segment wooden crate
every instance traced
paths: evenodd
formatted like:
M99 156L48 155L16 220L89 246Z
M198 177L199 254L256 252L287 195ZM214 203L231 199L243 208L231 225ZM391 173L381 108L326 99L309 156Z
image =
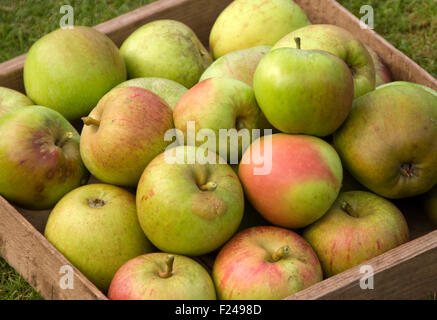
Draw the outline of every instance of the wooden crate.
M423 215L418 199L410 199L397 202L407 219L410 229L412 241L387 252L365 263L374 267L374 290L364 290L360 288L360 280L363 276L358 266L316 284L286 299L412 299L431 298L437 291L437 233ZM59 285L61 265L69 265L68 260L53 247L42 235L49 211L33 211L25 210L13 206L0 196L0 254L13 267L38 291L47 299L108 299L92 283L76 269L74 269L74 289L61 289ZM161 0L96 26L95 28L106 34L118 45L134 30L145 23L159 19L175 19L187 24L194 30L204 44L208 43L209 31L217 16L232 0ZM311 22L336 24L349 30L378 53L389 67L395 79L415 82L437 89L437 81L414 62L396 49L373 31L361 29L358 20L334 0L295 0L306 12ZM0 85L24 91L22 75L25 54L0 64ZM201 259L207 264L212 260L208 256Z

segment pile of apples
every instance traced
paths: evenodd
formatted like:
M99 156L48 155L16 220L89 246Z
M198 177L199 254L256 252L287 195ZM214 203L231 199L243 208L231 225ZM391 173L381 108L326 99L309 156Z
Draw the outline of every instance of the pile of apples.
M211 31L208 52L189 27L177 21L161 20L150 22L133 32L119 48L106 36L94 29L80 26L56 30L37 41L28 52L24 68L24 83L27 96L8 88L0 88L0 194L15 205L34 210L51 209L44 236L75 266L112 299L281 299L409 241L409 230L403 215L390 200L425 194L425 209L437 224L437 188L432 189L437 183L437 92L421 85L407 82L391 82L390 73L376 54L346 30L333 25L312 25L300 7L290 0L235 0L220 14ZM211 275L196 257L210 253L216 256ZM246 141L239 136L241 130L258 130L266 134ZM265 155L263 164L253 158L254 154ZM229 136L219 135L221 129L231 130ZM198 136L207 129L213 138ZM197 133L196 139L186 139L190 132ZM90 173L95 179L88 185Z

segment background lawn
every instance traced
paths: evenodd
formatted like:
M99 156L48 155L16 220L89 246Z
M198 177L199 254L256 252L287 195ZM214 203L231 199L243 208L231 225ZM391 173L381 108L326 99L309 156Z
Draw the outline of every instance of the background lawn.
M74 8L75 24L91 26L112 18L154 1L155 0L84 0L80 1L56 0L0 0L0 62L10 59L27 51L33 42L43 35L59 27L60 16L59 9L62 5L69 4ZM373 6L375 15L375 30L434 76L437 77L437 0L339 0L340 3L356 15L360 17L360 6L369 4ZM42 299L21 277L0 258L0 299Z

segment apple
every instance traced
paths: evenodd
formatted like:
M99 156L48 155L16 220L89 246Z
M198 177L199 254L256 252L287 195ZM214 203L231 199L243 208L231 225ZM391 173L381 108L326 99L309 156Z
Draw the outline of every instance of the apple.
M429 218L437 228L437 186L436 186L426 195L425 202L425 211Z
M126 80L126 70L124 62L117 47L107 36L92 28L80 26L56 30L46 35L34 43L27 54L24 66L24 83L27 95L37 104L51 108L59 112L69 120L74 120L88 114L95 106L101 97L116 85Z
M161 253L151 253L139 256L125 263L116 273L111 283L108 294L109 299L114 300L216 300L216 294L213 281L207 271L197 262L187 257L180 255L173 255Z
M292 31L310 24L309 20L303 10L291 0L235 0L219 15L211 30L209 44L214 59L217 59L233 51L259 46L271 46L284 36Z
M307 26L297 30L285 36L275 44L272 50L284 47L289 47L296 48L295 38L301 38L301 45L302 49L314 49L327 51L340 57L349 67L352 73L354 81L354 97L356 98L375 89L375 68L371 57L365 46L354 36L346 30L334 25L319 24Z
M180 22L172 20L158 20L146 24L134 31L122 44L120 51L126 63L129 78L148 77L156 77L169 79L177 82L188 88L190 88L197 83L204 70L213 62L209 54L195 34L188 26Z
M8 112L16 108L24 106L30 106L34 104L28 97L21 93L15 90L4 87L0 87L0 118Z
M241 160L239 168L239 176L247 197L256 210L267 220L276 225L289 228L302 228L314 222L325 214L338 196L342 181L342 167L340 159L334 149L326 142L316 137L297 135L289 135L280 133L258 139L245 152ZM259 161L255 155L264 155L264 161ZM271 170L260 171L261 168L270 168Z
M213 152L192 146L179 146L170 149L156 157L146 168L140 180L137 190L137 206L139 220L144 232L154 245L162 251L193 256L205 254L213 251L222 245L235 233L242 219L244 208L244 197L242 188L237 176L229 165Z
M106 292L115 273L124 263L133 258L152 251L153 247L142 231L137 218L134 195L127 191L118 187L105 184L90 184L76 189L65 195L56 205L49 215L44 234L50 243L55 247L77 268L92 282L100 289Z
M317 50L301 50L299 45L298 49L284 48L274 50L267 54L260 62L255 72L254 79L254 90L257 102L269 122L277 129L285 133L304 134L319 136L328 136L338 129L347 117L352 105L354 88L352 76L347 65L338 57L328 52ZM296 42L301 41L296 37Z
M437 180L437 93L429 88L425 88L419 85L406 82L394 82L379 87L375 90L355 100L352 110L347 120L340 130L334 134L334 144L347 170L362 184L373 192L387 198L401 198L415 196L426 192L432 188Z
M247 148L251 141L253 134L252 129L260 129L260 110L256 102L253 90L250 86L240 81L230 78L209 78L196 85L187 92L178 102L173 113L175 128L181 130L184 135L186 144L194 144L198 146L207 144L211 151L219 153L224 159L228 159L230 163L236 164L241 156L243 151ZM193 122L196 136L196 141L190 141L189 137L190 133L190 121ZM202 131L210 130L214 135L208 136L204 139L198 138L202 133ZM221 129L234 129L227 135L220 134Z
M303 236L311 245L319 257L324 273L326 277L332 276L364 262L404 243L408 241L409 237L408 226L402 213L389 201L370 192L358 191L349 191L341 194L330 210L319 220L304 230Z
M142 173L147 165L154 157L163 152L170 142L164 140L164 136L167 131L173 128L172 112L168 105L154 93L138 87L120 87L112 90L103 97L89 116L82 118L85 125L82 132L80 150L83 161L90 172L101 181L106 183L135 188Z
M367 46L366 47L372 58L375 68L375 73L376 79L375 86L378 87L381 85L392 82L391 72L390 71L381 58L374 50Z
M217 292L218 298L224 300L266 300L283 299L322 280L322 269L319 261L311 246L300 236L294 232L286 229L268 226L261 226L244 230L232 238L220 251L214 263L212 273Z
M176 82L168 79L158 78L137 78L135 79L128 80L118 85L117 87L128 87L130 86L142 88L151 91L157 95L167 103L172 110L173 110L177 103L180 98L186 93L188 89Z
M271 50L271 46L258 46L252 48L244 49L231 52L221 57L212 63L205 71L202 75L199 81L202 81L209 78L222 77L232 78L243 82L252 87L253 85L253 77L260 60Z
M21 107L9 112L0 118L0 195L20 206L28 209L39 210L52 208L59 199L70 191L87 182L88 174L80 157L79 148L79 134L61 114L48 108L40 106Z

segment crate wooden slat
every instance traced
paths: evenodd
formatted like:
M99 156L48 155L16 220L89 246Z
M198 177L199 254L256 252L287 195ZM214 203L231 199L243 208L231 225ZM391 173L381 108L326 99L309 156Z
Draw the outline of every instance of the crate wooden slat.
M288 298L293 299L352 299L399 298L403 299L426 298L437 291L437 239L437 233L423 215L416 199L399 201L397 204L405 214L410 228L412 241L364 263L372 265L375 271L374 290L362 290L358 284L362 275L358 266L321 282ZM104 295L78 271L74 268L75 286L74 290L63 290L59 288L60 267L69 263L42 235L49 211L32 211L15 208L0 196L0 254L34 287L47 299L107 299ZM195 31L203 43L207 45L210 28L218 15L232 0L161 0L96 26L95 28L105 33L118 45L134 30L145 23L158 19L174 19L186 23ZM347 29L376 51L390 68L395 79L416 82L437 89L437 81L432 76L373 31L361 29L359 20L333 0L295 0L305 11L313 23L329 23L338 25ZM22 71L25 54L0 64L0 85L23 91ZM213 254L198 259L211 266Z

